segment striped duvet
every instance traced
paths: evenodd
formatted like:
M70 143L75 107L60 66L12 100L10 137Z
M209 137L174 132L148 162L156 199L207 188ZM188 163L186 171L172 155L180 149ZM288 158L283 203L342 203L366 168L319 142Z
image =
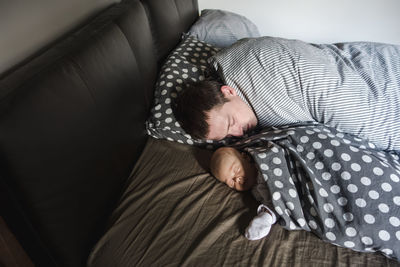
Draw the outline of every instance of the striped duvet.
M368 139L380 149L400 151L400 46L379 43L361 42L316 45L296 40L268 37L242 39L230 47L223 50L209 60L226 84L236 89L238 93L254 110L259 121L260 127L286 125L301 122L316 121L352 134Z

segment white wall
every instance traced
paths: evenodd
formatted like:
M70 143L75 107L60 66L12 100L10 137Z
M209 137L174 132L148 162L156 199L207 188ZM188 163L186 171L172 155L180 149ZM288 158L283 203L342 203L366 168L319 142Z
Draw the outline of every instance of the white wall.
M394 0L277 0L198 0L200 10L208 8L221 9L227 10L238 13L247 17L257 25L260 31L261 35L264 35L294 39L300 39L304 41L316 43L327 43L351 41L369 41L391 43L400 45L400 0Z

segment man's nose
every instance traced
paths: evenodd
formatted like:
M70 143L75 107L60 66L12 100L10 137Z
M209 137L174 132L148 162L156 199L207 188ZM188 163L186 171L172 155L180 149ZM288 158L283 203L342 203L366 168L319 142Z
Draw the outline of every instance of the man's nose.
M236 125L238 126L231 128L231 132L230 135L235 136L243 136L244 132L243 134L243 129L240 125Z

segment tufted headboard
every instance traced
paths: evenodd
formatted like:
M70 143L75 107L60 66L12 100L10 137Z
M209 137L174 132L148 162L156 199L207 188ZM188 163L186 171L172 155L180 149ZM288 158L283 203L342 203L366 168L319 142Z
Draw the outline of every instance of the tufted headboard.
M25 37L21 38L16 31L6 32L11 36L0 36L2 40L16 39L27 43L15 45L15 50L7 42L0 42L1 49L9 54L0 58L0 207L1 215L33 261L37 266L84 266L91 248L101 235L109 215L116 203L127 177L141 153L146 141L145 122L152 102L153 88L160 65L168 54L179 42L182 35L198 17L197 0L171 0L87 1L79 6L72 5L82 1L25 1L7 9L8 15L2 17L9 28L15 25ZM43 23L20 25L33 5L43 17ZM45 37L37 39L32 37L40 33ZM2 3L2 13L6 6Z

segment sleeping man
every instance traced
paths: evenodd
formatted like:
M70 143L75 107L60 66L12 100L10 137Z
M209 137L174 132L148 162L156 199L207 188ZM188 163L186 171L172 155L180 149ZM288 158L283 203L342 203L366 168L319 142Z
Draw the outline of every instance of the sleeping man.
M266 130L257 135L241 141L233 147L223 147L215 151L212 157L210 166L212 174L219 180L235 190L241 191L251 189L254 196L261 204L258 209L258 214L249 225L245 234L248 239L255 240L266 236L276 221L287 230L304 230L312 232L326 242L358 251L369 252L379 251L386 256L400 261L400 165L398 155L375 150L373 144L359 138L316 123Z
M184 130L195 138L218 140L231 136L241 136L256 126L260 128L287 125L301 122L316 121L369 140L382 150L400 150L400 46L365 42L328 45L316 45L295 40L267 37L249 39L242 39L232 46L217 53L209 61L221 79L223 83L204 81L190 85L178 97L175 115Z

